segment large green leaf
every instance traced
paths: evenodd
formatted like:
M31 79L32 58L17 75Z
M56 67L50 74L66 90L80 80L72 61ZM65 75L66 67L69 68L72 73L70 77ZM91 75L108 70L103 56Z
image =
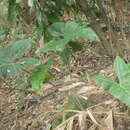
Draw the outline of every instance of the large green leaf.
M126 84L119 84L110 79L103 76L96 76L94 79L95 82L103 88L109 93L120 100L121 101L129 106L130 106L130 88L128 88L124 85Z
M89 27L87 28L81 29L78 35L79 35L80 38L84 38L92 41L96 41L99 42L100 40L96 33Z
M83 28L76 23L74 22L67 22L65 25L64 32L64 36L65 38L70 40L74 40L78 38L80 38L79 33L82 29Z
M59 37L62 36L62 38L64 34L62 33L64 33L64 29L65 23L63 22L59 22L52 24L48 29L51 35L55 37Z
M107 91L110 91L111 88L114 87L116 88L118 85L118 84L109 78L102 76L96 76L93 78L96 83L102 87Z
M86 27L80 26L78 23L70 21L66 23L62 22L59 22L54 24L49 27L49 32L50 32L52 36L57 37L64 37L66 39L70 40L74 40L78 38L83 38L94 41L100 41L99 37L98 37L94 31L89 27Z
M39 63L39 59L33 58L24 58L24 59L16 63L18 65L22 68L21 69L31 66L40 64Z
M119 82L124 84L124 82L129 82L130 84L130 70L128 65L118 56L117 56L114 62L114 70L117 76L118 76Z
M43 52L52 51L56 51L54 52L59 51L60 52L64 50L66 45L68 41L69 40L63 39L59 40L53 40L47 43L46 43L44 47L39 50Z
M12 76L14 76L23 69L27 67L32 66L38 64L39 60L38 59L30 58L26 58L16 63L1 64L0 67L0 77L3 78L8 78Z
M0 50L0 63L8 63L12 62L17 58L19 58L24 55L25 51L26 53L27 51L30 47L31 44L29 43L33 41L26 39L23 40L15 41L16 42L12 43L7 47L2 47L1 45Z
M42 89L42 87L41 86L44 81L46 81L49 76L48 69L49 71L49 69L52 65L54 61L54 57L53 57L49 59L46 64L37 66L33 72L30 78L30 80L32 87L33 88L35 92L39 93Z

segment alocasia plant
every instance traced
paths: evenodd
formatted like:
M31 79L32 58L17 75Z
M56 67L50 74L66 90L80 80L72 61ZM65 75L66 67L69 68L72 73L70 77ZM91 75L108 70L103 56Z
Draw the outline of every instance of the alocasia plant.
M81 50L81 49L83 45L76 41L80 38L87 39L93 41L100 41L98 37L94 31L89 27L80 26L78 23L70 21L69 21L65 23L64 22L60 22L52 24L48 29L48 32L57 40L52 40L45 44L45 46L38 51L43 52L53 51L55 52L61 57L63 64L67 64L67 62L66 58L62 57L64 56L63 53L68 56L68 55L69 54L67 53L71 51L65 51L71 49L72 51L76 51ZM72 53L69 53L70 54ZM68 60L68 57L67 58Z
M109 78L102 76L98 76L94 77L94 81L103 88L109 93L114 96L114 97L118 99L129 106L130 108L130 71L129 64L127 64L118 56L117 56L114 62L114 70L119 80L119 82L116 82Z
M27 51L31 46L31 43L32 41L28 39L21 39L23 40L14 41L11 43L6 47L0 46L0 78L8 78L14 76L23 69L30 66L35 65L39 63L39 60L35 58L22 58L22 57ZM17 59L22 59L20 60Z

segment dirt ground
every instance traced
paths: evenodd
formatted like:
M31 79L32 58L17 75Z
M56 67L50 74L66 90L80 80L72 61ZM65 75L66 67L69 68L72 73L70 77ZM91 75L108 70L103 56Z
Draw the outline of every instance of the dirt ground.
M71 130L130 130L130 121L129 110L127 106L126 106L110 95L108 94L98 86L90 78L98 74L104 75L115 79L113 71L113 66L111 61L109 57L105 56L101 56L90 49L91 50L86 50L79 52L75 55L76 60L70 58L70 65L63 67L58 63L53 67L51 71L56 75L57 79L53 81L43 84L44 89L39 95L32 92L29 92L27 96L21 101L17 99L17 94L15 90L14 92L15 87L12 80L6 81L8 82L0 85L0 130L66 130L64 129ZM69 98L74 96L81 97L87 102L92 103L87 108L83 108L82 105L80 110L75 109L65 110L66 112L71 113L76 113L66 120L62 121L60 125L56 126L54 119L61 112L61 108L67 104ZM96 44L89 43L85 46L89 46L89 48L97 48Z

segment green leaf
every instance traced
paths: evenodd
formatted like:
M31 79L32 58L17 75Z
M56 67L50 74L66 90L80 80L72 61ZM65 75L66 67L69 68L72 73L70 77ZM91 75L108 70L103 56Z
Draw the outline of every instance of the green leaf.
M100 40L96 33L90 28L89 27L81 30L80 29L79 36L80 38L84 38L92 41L96 41L99 42Z
M29 48L30 48L30 44L31 40L25 39L23 40L16 41L7 47L1 47L0 45L0 63L8 63L12 62L17 58L19 58L25 54L25 51L26 53Z
M27 59L23 59L22 61L15 63L1 64L0 67L0 77L3 78L8 78L16 75L17 74L23 69L27 67L32 66L38 64L38 59L30 58L25 58Z
M33 7L34 3L34 0L28 0L28 5L29 7Z
M41 92L42 88L41 86L43 82L44 82L49 79L47 78L50 77L48 71L49 69L52 65L54 61L54 57L53 57L49 59L45 65L40 65L36 67L32 74L30 78L30 80L33 90L37 93Z
M6 35L5 36L5 31L1 29L0 30L0 41L3 41L4 40Z
M10 21L14 21L16 17L15 3L15 0L11 0L9 1L8 12L8 20Z
M25 68L30 66L37 65L39 64L39 60L35 58L25 58L19 62L16 63L22 67L20 68Z
M54 52L59 51L60 52L64 50L66 45L68 41L69 40L63 39L59 40L53 40L45 44L45 46L38 51L46 52L51 51L56 51Z
M118 84L109 78L102 76L95 76L93 79L96 83L102 87L107 91L109 91L112 87L116 87L115 88L119 85Z
M67 22L65 25L64 32L64 36L65 38L70 40L74 40L80 37L79 34L79 33L82 29L83 28L76 23L74 22Z
M16 0L16 3L19 3L23 0Z
M6 35L4 34L2 35L0 35L0 41L3 41L4 40Z
M67 65L69 60L69 57L71 53L71 49L67 46L63 51L59 53L62 63L62 65Z
M130 79L130 70L128 65L118 56L117 56L114 62L114 70L116 74L117 75L120 82L121 84L121 82L125 82L128 81L129 83Z
M66 23L62 22L59 22L54 24L49 27L49 31L52 36L57 37L64 38L70 40L74 40L79 38L83 38L94 41L100 41L99 37L96 34L91 28L87 27L80 26L79 24L75 22L70 21Z
M65 24L64 22L59 22L52 24L48 29L48 30L52 36L56 37L60 37L63 36L63 35Z
M12 63L8 64L4 64L0 65L0 77L3 78L8 78L12 76L15 76L20 70L21 69L20 66L16 65L18 64L13 64Z
M95 82L103 88L109 93L121 101L129 106L130 106L130 88L125 87L125 85L121 84L119 84L110 79L103 76L96 76L94 79Z

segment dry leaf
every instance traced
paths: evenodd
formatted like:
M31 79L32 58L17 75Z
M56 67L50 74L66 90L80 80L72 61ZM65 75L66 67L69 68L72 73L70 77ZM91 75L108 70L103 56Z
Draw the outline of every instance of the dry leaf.
M73 116L66 120L54 129L57 130L65 130L66 127L67 129L67 123L68 125L69 121L71 121L78 117L79 114L77 114Z
M79 124L80 130L86 130L87 129L86 118L87 116L86 112L80 112L78 120Z
M77 94L84 94L85 93L86 94L92 92L94 91L92 90L97 90L98 88L94 86L85 86L81 88L77 91Z
M67 91L78 86L81 86L86 84L83 82L76 82L78 83L74 83L70 85L66 86L63 87L65 88L60 88L59 91L64 92L62 91Z
M113 123L113 116L112 109L108 114L107 118L104 120L104 121L106 125L106 128L105 126L103 130L114 130Z
M39 41L39 45L41 49L44 45L44 40L43 36L42 36Z
M97 129L97 125L93 124L88 130L96 130Z
M87 111L87 112L89 116L94 123L100 127L101 127L103 126L99 124L94 117L92 113L88 108Z
M73 124L74 118L72 118L68 123L66 127L67 130L73 130Z

